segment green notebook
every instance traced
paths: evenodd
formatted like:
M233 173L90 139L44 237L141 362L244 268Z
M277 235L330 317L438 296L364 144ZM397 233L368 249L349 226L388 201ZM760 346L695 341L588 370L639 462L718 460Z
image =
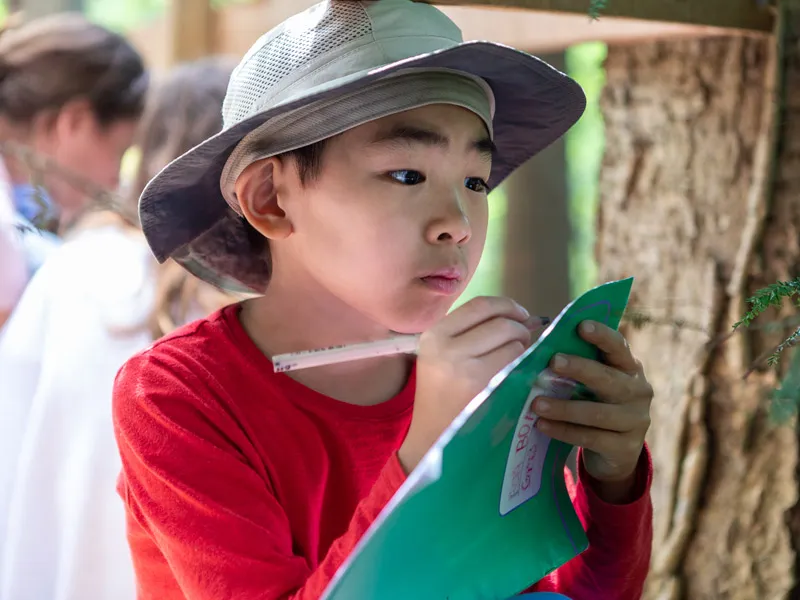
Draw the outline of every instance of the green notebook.
M568 305L527 352L499 373L453 422L378 517L333 579L321 600L351 600L371 598L386 600L503 600L519 593L585 550L588 542L567 493L562 472L571 447L547 438L532 426L536 418L527 410L533 398L544 393L558 397L572 397L580 386L552 376L546 368L553 355L558 352L595 358L598 350L578 337L576 326L588 318L616 328L627 305L632 277L593 288Z

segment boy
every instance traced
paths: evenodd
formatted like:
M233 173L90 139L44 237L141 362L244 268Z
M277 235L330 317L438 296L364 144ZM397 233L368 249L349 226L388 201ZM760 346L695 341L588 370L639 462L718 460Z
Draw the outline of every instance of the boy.
M579 118L585 103L579 86L537 59L506 47L485 43L462 44L457 27L434 7L403 0L372 2L327 1L291 19L259 40L233 74L224 106L225 130L167 167L145 190L140 205L143 229L157 258L173 257L191 271L224 287L263 294L180 330L129 361L117 377L113 414L124 467L119 487L127 508L129 533L141 599L317 599L346 556L444 428L488 381L530 343L527 311L506 298L479 298L446 315L474 272L487 234L487 192L524 161L561 135ZM621 335L590 322L582 334L603 351L606 365L569 356L553 362L555 371L588 384L603 402L587 403L537 399L540 427L553 437L583 446L574 501L590 537L591 549L531 589L562 592L576 599L638 599L648 567L651 540L650 463L643 443L652 391ZM273 373L269 355L384 338L394 333L423 332L416 362L397 356L300 371L291 377Z

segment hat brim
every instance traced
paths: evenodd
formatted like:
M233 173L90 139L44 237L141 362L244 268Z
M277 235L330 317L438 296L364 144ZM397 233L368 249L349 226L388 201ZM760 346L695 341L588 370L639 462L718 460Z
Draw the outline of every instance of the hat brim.
M220 190L220 177L227 159L243 137L272 117L314 101L356 90L399 70L437 68L464 72L481 78L489 84L495 97L494 140L497 150L493 162L489 185L494 188L522 164L565 134L584 112L586 104L584 92L576 82L538 58L504 45L482 41L473 41L396 62L374 70L356 79L269 109L218 133L170 163L147 185L140 200L140 219L147 242L159 263L171 257L195 275L221 288L239 292L263 292L269 279L269 266L263 256L253 256L252 246L241 218L229 207Z

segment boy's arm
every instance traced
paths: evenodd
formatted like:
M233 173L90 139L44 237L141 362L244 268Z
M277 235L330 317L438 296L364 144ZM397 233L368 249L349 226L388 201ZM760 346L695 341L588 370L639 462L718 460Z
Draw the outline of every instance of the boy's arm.
M578 600L586 598L624 600L637 600L641 597L650 562L652 539L652 506L650 492L652 477L652 464L649 452L645 446L636 469L636 482L632 496L633 501L624 505L612 505L601 500L591 488L590 478L586 472L579 452L578 461L579 477L576 485L569 470L564 469L571 498L589 539L589 549L534 586L531 591L548 591L557 592Z
M175 597L197 600L217 600L224 598L271 600L316 600L360 538L406 477L396 457L389 460L369 494L358 506L346 532L335 541L316 569L312 570L305 558L296 553L286 513L269 485L269 475L255 454L249 455L250 442L233 417L216 403L203 401L211 396L209 388L191 373L203 368L179 369L147 353L130 360L117 377L114 393L115 430L123 463L123 475L120 488L130 515L149 535L129 536L140 587L164 590L164 572L170 572L182 594ZM161 600L172 597L159 592Z

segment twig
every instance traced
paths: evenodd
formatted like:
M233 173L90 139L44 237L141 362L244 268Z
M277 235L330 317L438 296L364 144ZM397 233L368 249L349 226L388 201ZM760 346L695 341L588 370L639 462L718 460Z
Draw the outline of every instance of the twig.
M745 328L741 327L733 328L728 332L712 338L709 331L700 325L681 319L670 319L654 317L635 309L629 309L622 315L622 320L629 323L637 329L647 325L655 325L670 326L677 329L694 331L710 335L706 346L708 350L715 348L724 343L735 335L753 331L772 332L790 327L797 328L792 335L770 351L760 356L749 368L745 376L749 375L758 365L771 356L775 355L800 342L800 314L759 324L750 324Z
M670 326L679 329L696 331L708 334L708 330L700 325L689 322L683 319L672 319L655 317L633 309L629 309L622 315L622 320L628 322L635 328L640 328L646 325L655 325Z
M789 337L770 350L764 352L754 360L741 379L747 379L747 377L759 367L762 362L766 360L769 366L774 366L778 360L778 356L787 349L792 347L800 343L800 326Z

